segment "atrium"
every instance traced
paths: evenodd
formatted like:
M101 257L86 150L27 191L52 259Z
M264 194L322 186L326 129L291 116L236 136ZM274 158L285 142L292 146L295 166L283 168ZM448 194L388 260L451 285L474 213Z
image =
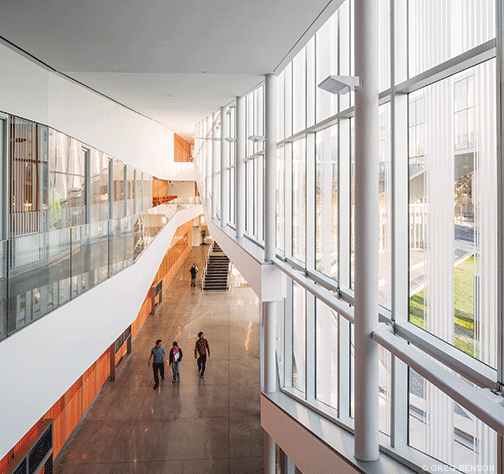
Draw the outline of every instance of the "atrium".
M504 128L504 0L317 0L141 2L63 0L47 2L5 0L0 8L0 474L57 472L71 457L74 441L96 415L100 400L121 386L141 355L134 353L164 314L162 328L175 328L185 315L168 310L177 297L207 314L215 339L222 321L207 308L230 307L227 323L247 344L257 344L257 372L238 374L231 350L220 360L229 370L228 392L244 396L242 409L257 402L257 413L250 417L253 435L224 454L189 461L182 472L198 469L207 472L321 473L504 472L504 170L502 159ZM214 301L200 287L179 289L193 254L206 270L202 251L211 240L230 258L233 277L251 288L240 311L240 290L219 293ZM143 472L131 448L140 438L126 441L124 472ZM199 329L189 321L178 325L182 342L194 340ZM230 411L219 411L230 426L240 403L220 398ZM250 331L242 331L246 315L250 316ZM240 451L253 461L236 460ZM206 321L192 313L196 325Z

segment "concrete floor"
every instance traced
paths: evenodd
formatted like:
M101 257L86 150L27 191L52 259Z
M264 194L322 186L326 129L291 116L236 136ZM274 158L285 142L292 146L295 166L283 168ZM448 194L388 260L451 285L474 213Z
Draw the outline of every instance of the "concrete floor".
M108 382L57 459L54 470L55 474L149 473L210 474L233 473L254 474L263 472L263 431L260 425L259 300L250 288L234 288L229 292L201 292L201 279L207 247L195 247L163 295L163 303L154 316L150 316L133 342L132 351L115 382ZM152 370L147 364L150 351L159 337L168 354L174 339L178 342L184 354L181 364L181 383L172 384L171 367L166 364L165 379L157 390L153 390ZM203 331L209 342L211 352L204 379L199 378L194 357L194 346L198 331ZM197 288L191 288L189 269L194 261L200 269Z

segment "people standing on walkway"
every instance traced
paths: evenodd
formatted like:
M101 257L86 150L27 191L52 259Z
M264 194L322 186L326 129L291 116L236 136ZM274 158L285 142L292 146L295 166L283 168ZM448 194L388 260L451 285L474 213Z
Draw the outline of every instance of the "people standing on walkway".
M195 263L194 262L190 269L191 279L191 286L197 287L196 286L196 281L198 269Z
M155 346L151 350L148 362L149 367L153 358L154 358L153 365L152 363L153 369L154 381L155 383L153 389L155 390L159 386L159 382L158 371L161 376L161 380L164 380L164 368L165 356L166 352L164 348L161 344L162 340L158 339Z
M210 351L208 341L204 337L204 333L199 331L198 335L198 339L195 344L194 357L197 359L198 371L200 373L200 377L203 378L204 376L206 366L207 352L210 358Z
M172 367L173 377L172 383L174 383L178 380L180 383L180 363L182 359L183 354L182 349L178 347L178 344L175 340L169 354L169 363Z

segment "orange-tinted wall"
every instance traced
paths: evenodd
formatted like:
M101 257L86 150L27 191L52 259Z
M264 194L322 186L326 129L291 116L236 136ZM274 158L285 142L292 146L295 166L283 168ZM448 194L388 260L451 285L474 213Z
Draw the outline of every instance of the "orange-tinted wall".
M74 384L42 418L13 448L0 462L0 474L5 473L16 455L36 440L39 435L39 426L43 420L53 419L53 459L57 456L98 393L110 376L110 350L106 350L100 357ZM151 298L152 286L162 278L164 291L192 249L192 221L178 227L172 242L163 259L149 291L135 320L131 325L131 337L134 338L151 312ZM126 350L126 343L124 343L120 350L115 356L117 364Z
M163 180L153 177L153 182L152 186L153 192L153 208L159 205L170 201L178 197L177 196L168 194L169 187L169 183L167 180Z
M193 158L191 155L191 145L181 137L174 133L174 162L192 162Z

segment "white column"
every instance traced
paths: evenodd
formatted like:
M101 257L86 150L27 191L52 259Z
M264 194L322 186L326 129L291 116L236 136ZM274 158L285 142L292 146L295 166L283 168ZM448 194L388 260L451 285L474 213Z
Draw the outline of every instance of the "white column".
M229 173L228 169L229 155L229 144L225 139L229 135L227 115L225 107L221 107L221 194L221 207L220 205L221 213L221 227L224 229L229 219Z
M264 175L264 221L265 225L264 240L264 260L266 264L271 263L275 258L276 252L275 229L276 195L276 76L272 74L267 74L265 84L265 131L266 139L265 144ZM264 392L271 392L276 390L276 364L275 360L277 301L265 301L263 305L264 345L265 352L264 361Z
M236 145L236 180L235 185L236 225L236 238L242 238L244 234L245 228L245 162L244 164L246 141L245 132L245 96L240 97L237 97L236 120L236 136L237 140Z
M276 200L276 76L273 74L267 74L265 82L265 131L266 139L265 144L264 175L264 244L265 246L264 259L267 263L275 260L276 250L275 232Z
M265 133L264 184L264 259L265 263L270 263L275 259L276 251L275 226L276 204L276 75L268 74L265 79ZM264 363L264 392L276 392L276 335L277 301L265 301L263 305L263 311ZM265 439L265 463L264 470L265 474L274 474L276 469L275 441L266 434Z
M267 301L263 303L263 321L264 373L264 392L268 393L277 391L276 360L276 335L276 321L278 309L278 301Z
M264 474L275 474L276 468L276 449L275 441L264 431L264 440L265 444L264 455Z
M212 115L212 155L212 190L211 215L213 219L217 219L217 207L218 185L217 177L218 171L218 161L220 158L217 153L217 140L214 139L217 138L217 113L214 112Z
M498 381L502 391L504 384L504 270L504 244L503 240L504 232L504 220L503 216L504 208L504 169L502 159L504 147L504 4L503 0L496 0L496 6L497 54L496 54L497 66L497 157L498 206L497 213L498 219L497 242L499 264L498 279L498 323L497 354ZM498 435L497 448L497 462L500 467L501 471L504 471L504 438Z
M378 325L378 272L379 214L378 191L378 54L378 3L374 0L355 0L355 74L362 80L362 88L355 93L355 388L355 458L362 461L373 461L379 458L378 346L372 339L371 335Z

